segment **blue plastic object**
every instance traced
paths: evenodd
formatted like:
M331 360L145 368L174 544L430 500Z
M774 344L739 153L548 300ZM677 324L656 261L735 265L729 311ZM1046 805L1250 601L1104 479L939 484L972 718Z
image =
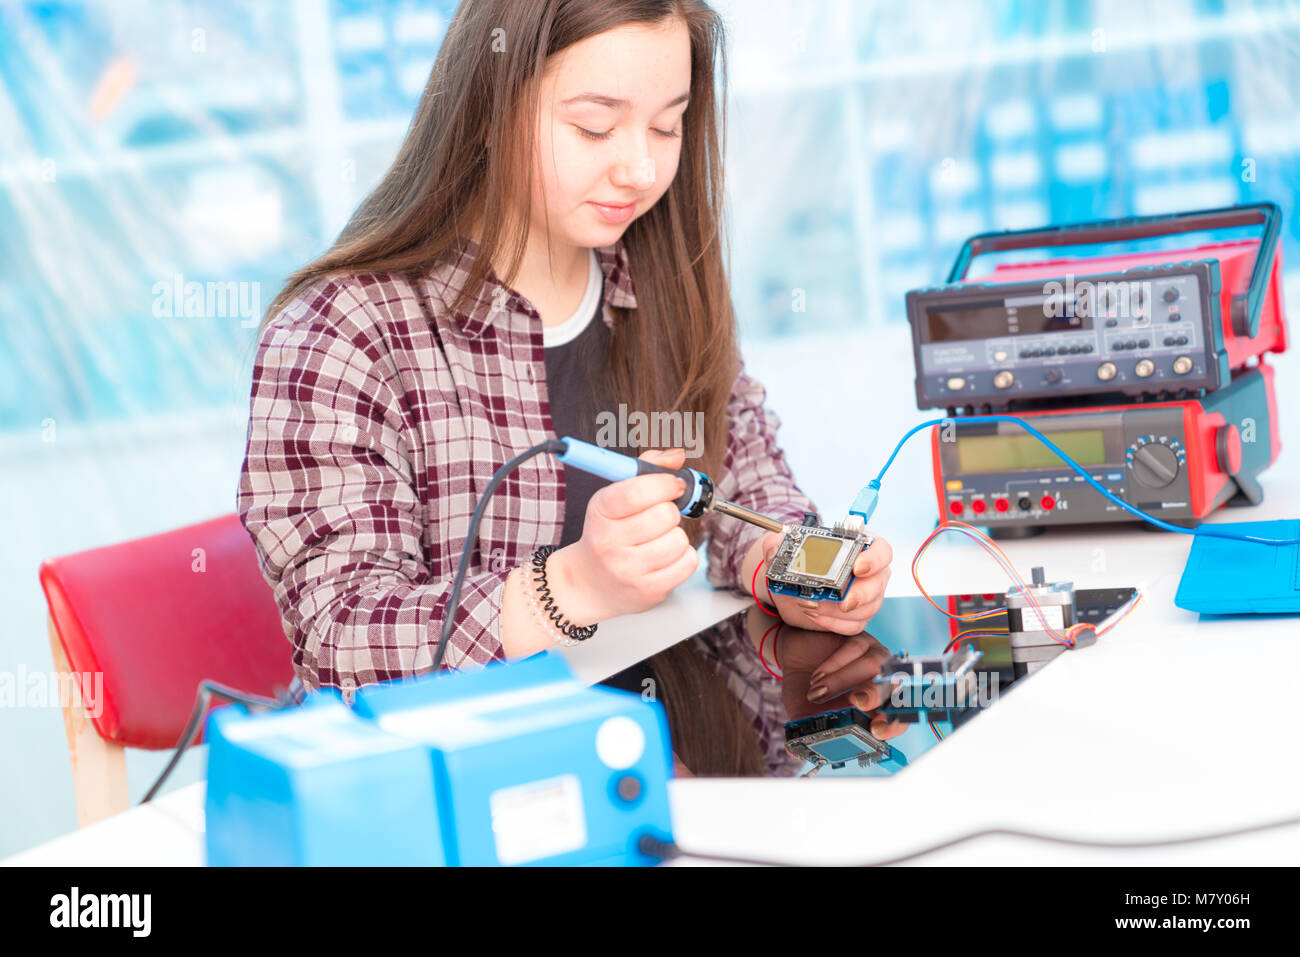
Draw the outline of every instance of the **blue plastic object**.
M636 845L642 834L672 841L666 781L672 776L671 746L663 706L634 694L580 683L561 656L548 652L515 663L494 663L476 672L449 672L359 689L350 709L335 694L313 693L301 707L250 714L241 705L216 709L208 719L207 847L209 865L487 865L654 864Z
M320 691L295 708L251 714L239 704L218 708L209 715L205 739L209 743L206 803L206 844L208 866L353 866L380 863L399 865L433 865L446 863L436 811L435 789L427 748L361 720L333 693Z
M561 439L567 450L556 457L564 464L615 482L652 472L663 472L680 475L688 480L688 492L675 503L683 513L696 517L695 511L706 489L712 489L712 482L702 473L688 467L676 470L669 469L567 436Z
M1187 610L1210 614L1300 613L1300 545L1273 546L1234 538L1198 534L1193 540L1191 550L1175 598L1176 605ZM1215 524L1214 529L1231 529L1242 535L1292 541L1300 537L1300 519L1258 522Z
M876 478L871 480L868 484L859 491L850 509L850 513L861 516L865 524L869 522L878 503L880 479Z

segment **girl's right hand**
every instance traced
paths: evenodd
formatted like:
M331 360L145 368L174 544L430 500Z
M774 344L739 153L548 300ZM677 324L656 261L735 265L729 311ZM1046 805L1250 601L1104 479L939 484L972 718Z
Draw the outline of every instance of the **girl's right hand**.
M606 485L593 494L588 503L581 539L551 554L547 568L556 568L558 578L552 590L557 604L572 623L583 625L645 610L662 602L675 587L693 576L699 564L699 556L681 525L682 514L674 503L685 491L684 481L675 475L648 473ZM685 450L679 448L664 451L648 450L638 458L675 471L685 465Z

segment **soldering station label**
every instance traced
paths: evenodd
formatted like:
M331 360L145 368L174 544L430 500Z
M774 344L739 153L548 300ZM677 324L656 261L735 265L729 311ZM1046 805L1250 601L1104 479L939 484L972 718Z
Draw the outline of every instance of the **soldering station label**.
M502 865L515 865L582 849L587 843L586 821L579 777L571 774L496 790L489 798L497 857Z

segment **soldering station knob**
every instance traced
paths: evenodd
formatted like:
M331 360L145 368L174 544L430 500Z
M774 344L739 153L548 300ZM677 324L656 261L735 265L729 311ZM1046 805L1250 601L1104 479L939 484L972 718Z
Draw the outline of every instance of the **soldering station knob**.
M642 793L642 783L636 775L622 775L616 782L615 789L617 796L627 804L635 803Z

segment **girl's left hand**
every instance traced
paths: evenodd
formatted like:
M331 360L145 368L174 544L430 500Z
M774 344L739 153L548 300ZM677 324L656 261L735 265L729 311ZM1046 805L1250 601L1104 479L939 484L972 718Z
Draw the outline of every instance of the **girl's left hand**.
M892 548L884 538L875 535L872 544L858 556L854 566L854 579L842 602L816 601L772 593L767 599L773 603L786 623L799 628L826 631L848 636L860 634L880 608L889 577ZM763 598L769 594L764 585L766 567L783 538L780 533L770 532L761 539L764 564L760 566L756 586L758 597Z

